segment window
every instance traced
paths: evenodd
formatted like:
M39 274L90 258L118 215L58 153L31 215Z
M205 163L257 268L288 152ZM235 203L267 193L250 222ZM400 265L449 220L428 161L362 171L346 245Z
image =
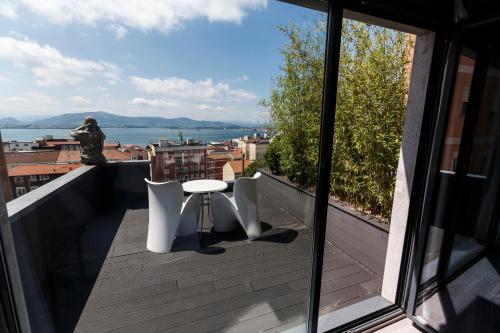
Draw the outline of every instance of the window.
M45 174L42 174L38 176L39 178L39 180L49 180L49 175Z
M457 158L452 158L451 161L450 169L453 173L456 169L457 163Z
M169 175L169 168L164 168L164 175Z
M26 188L24 187L16 187L16 196L18 197L24 195L26 192Z
M460 114L462 117L465 116L468 103L469 102L464 101L462 104L462 105L461 109Z
M30 181L37 181L37 176L35 175L30 175Z
M17 176L15 177L14 178L14 182L18 184L20 184L24 183L24 177Z

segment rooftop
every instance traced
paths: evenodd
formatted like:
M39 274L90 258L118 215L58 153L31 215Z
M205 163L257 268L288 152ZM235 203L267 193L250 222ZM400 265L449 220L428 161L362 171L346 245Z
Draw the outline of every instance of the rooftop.
M56 162L58 158L59 151L40 151L18 152L12 152L6 151L8 152L4 152L7 164L33 163L41 163Z
M241 173L243 169L243 163L245 168L253 162L250 160L235 160L233 161L229 161L227 162L236 174L237 173Z
M131 160L131 153L126 151L121 151L109 149L103 149L103 153L107 160L112 161ZM72 163L80 161L80 151L71 150L69 151L64 150L59 152L59 156L58 154L57 162L62 163Z
M45 331L50 326L61 332L92 332L114 330L129 332L155 331L178 332L211 332L278 331L301 324L306 321L312 239L310 223L288 209L299 205L291 203L297 191L263 174L259 187L259 217L264 230L262 237L254 241L248 241L242 229L227 233L214 233L207 218L204 222L203 237L204 248L200 248L197 235L177 238L170 254L156 254L145 249L148 221L147 191L143 179L149 172L149 162L130 161L106 164L100 167L84 166L22 197L8 203L8 211L15 238L24 242L19 246L18 257L25 295L30 298L27 305L32 327ZM382 281L380 275L329 240L325 246L321 309L323 315L379 294Z
M42 175L57 174L65 174L69 172L74 170L80 166L80 164L30 164L26 165L22 165L16 166L7 171L10 177L17 176Z

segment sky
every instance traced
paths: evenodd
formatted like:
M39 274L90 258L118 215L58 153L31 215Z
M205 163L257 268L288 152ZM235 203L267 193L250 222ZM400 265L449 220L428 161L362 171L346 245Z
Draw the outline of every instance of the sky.
M292 22L303 25L322 16L318 12L273 0L43 0L0 0L0 118L13 117L22 120L31 120L71 112L103 111L128 116L188 117L192 119L251 122L261 122L266 118L259 101L269 96L273 79L278 75L282 61L280 50L287 41L277 27Z

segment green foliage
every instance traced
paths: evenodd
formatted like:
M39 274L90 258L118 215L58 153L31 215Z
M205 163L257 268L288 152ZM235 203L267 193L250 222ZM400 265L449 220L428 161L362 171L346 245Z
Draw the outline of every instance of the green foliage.
M251 177L256 173L258 169L267 167L267 163L265 159L260 159L262 160L258 160L254 161L247 166L244 171L242 175L244 177Z
M287 36L289 43L281 50L285 62L281 67L282 75L276 78L273 90L269 99L262 104L270 111L275 132L279 134L279 141L280 163L281 171L292 180L306 186L311 186L315 184L316 176L316 165L318 157L319 129L321 110L321 93L324 57L324 36L325 32L324 23L319 22L312 28L303 33L297 25L291 25L279 28Z
M408 86L409 57L412 46L407 34L344 19L343 25L337 96L336 117L331 179L331 194L341 200L388 220L390 216L405 112ZM280 136L274 147L279 153L281 171L292 180L306 186L315 186L316 180L322 95L325 34L325 24L321 21L305 29L293 24L280 29L288 38L288 42L282 49L284 64L281 69L281 75L276 78L270 98L261 104L269 110L274 128Z
M282 173L281 168L281 160L280 147L279 136L276 136L272 141L268 147L264 155L264 159L265 159L267 165L273 174L279 175Z

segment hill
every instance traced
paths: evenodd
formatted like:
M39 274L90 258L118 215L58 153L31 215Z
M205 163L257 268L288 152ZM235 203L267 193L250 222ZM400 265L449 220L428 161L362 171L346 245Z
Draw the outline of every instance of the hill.
M200 121L184 117L176 118L150 117L134 117L122 116L100 111L95 112L75 113L67 113L33 122L29 123L21 122L13 118L0 118L0 128L74 128L82 124L83 120L86 116L91 116L97 119L99 126L103 127L126 128L241 128L242 126L233 123L214 121Z

